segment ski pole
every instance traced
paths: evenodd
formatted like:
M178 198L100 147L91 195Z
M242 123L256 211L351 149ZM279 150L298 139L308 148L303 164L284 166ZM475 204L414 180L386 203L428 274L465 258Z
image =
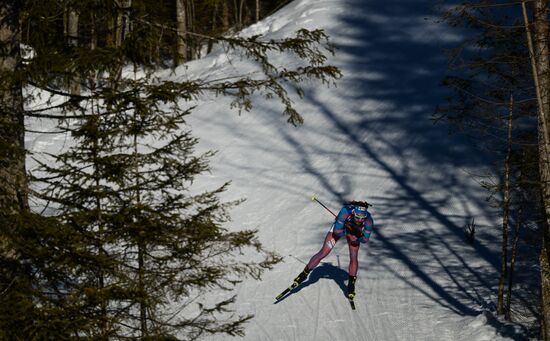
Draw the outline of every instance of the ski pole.
M312 196L311 199L312 201L316 201L318 203L328 211L335 217L337 217L336 214L335 214L326 206L321 202L314 196Z

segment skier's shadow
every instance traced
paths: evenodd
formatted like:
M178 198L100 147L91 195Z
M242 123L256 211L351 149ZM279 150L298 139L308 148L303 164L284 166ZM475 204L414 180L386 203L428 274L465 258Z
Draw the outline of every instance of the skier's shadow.
M285 296L281 299L273 303L277 304L293 294L297 293L303 289L318 282L320 279L325 278L331 279L336 282L342 291L345 296L347 292L347 286L346 281L348 278L348 272L343 270L340 268L329 263L323 263L314 269L310 274L307 280L303 282L300 286L292 290Z

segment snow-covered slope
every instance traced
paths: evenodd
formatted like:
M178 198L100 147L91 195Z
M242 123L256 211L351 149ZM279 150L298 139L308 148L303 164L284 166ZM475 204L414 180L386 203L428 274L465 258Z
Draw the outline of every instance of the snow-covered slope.
M247 326L245 340L492 340L522 339L519 329L499 322L492 313L498 274L498 223L485 201L483 192L471 176L487 166L477 150L447 133L447 127L432 124L430 118L437 103L442 101L442 91L438 85L445 67L445 59L439 48L460 38L434 22L429 2L418 0L403 1L339 0L296 0L274 15L247 29L243 34L265 34L269 38L284 37L301 28L324 28L339 49L330 62L341 68L344 75L337 88L308 83L304 100L296 99L296 106L305 118L305 125L293 127L286 123L278 105L260 98L251 113L235 114L220 98L205 98L189 120L195 135L201 139L200 148L220 150L212 160L212 173L201 178L197 186L211 188L231 179L232 184L224 199L247 198L245 202L233 210L231 228L258 228L261 242L284 257L284 261L260 281L247 280L238 287L237 313L256 315ZM360 267L357 284L356 311L352 311L344 295L347 278L348 250L343 239L296 293L275 304L274 297L287 286L319 248L332 222L332 216L309 198L314 194L335 211L344 199L360 199L372 202L375 231L368 245L360 248ZM230 62L221 50L165 76L178 79L194 74L213 78L247 69L247 64L238 60ZM474 216L479 230L475 245L464 243L462 228ZM35 136L28 143L40 151L47 144L60 144L47 135ZM293 63L291 59L280 58L280 62ZM226 335L210 339L230 339Z

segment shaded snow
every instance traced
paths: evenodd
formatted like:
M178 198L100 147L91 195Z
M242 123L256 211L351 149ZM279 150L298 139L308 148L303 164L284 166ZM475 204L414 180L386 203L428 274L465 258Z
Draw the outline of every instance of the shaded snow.
M239 115L229 110L226 100L206 96L190 119L194 134L200 137L200 150L215 149L220 151L212 160L212 173L202 176L196 188L212 188L229 180L233 183L223 199L247 198L245 202L233 210L231 228L258 228L261 242L284 257L285 261L266 274L261 282L246 279L237 289L236 313L256 315L246 328L245 340L491 340L522 339L521 330L494 318L495 293L498 277L498 221L485 200L485 194L472 176L488 166L479 152L463 141L448 135L446 126L433 125L430 120L435 104L442 102L443 91L438 85L445 68L445 60L440 48L461 38L430 20L434 15L426 1L302 0L296 0L272 16L245 30L242 35L265 34L267 38L284 38L301 27L325 29L339 50L330 62L341 68L344 75L337 88L308 83L304 100L295 99L296 106L305 118L305 124L296 128L288 125L279 105L259 98L252 112ZM344 295L347 278L348 248L342 240L298 291L275 305L274 297L287 286L319 248L333 220L329 214L309 199L314 193L335 211L344 199L365 199L375 205L371 210L375 223L375 231L369 244L360 248L360 267L357 284L357 311L352 311ZM200 76L212 79L254 70L254 66L217 48L211 55L163 75L172 79ZM63 142L58 138L34 134L26 142L36 151L49 150ZM474 246L464 243L462 227L474 216L480 233ZM294 59L278 55L279 63L295 63ZM208 340L232 339L225 335Z

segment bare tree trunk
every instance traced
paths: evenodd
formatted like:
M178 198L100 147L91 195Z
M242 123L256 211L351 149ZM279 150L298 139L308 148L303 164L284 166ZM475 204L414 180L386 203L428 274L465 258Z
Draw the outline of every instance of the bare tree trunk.
M548 156L549 147L548 124L548 115L550 111L549 100L550 80L549 76L550 68L548 57L548 4L546 0L537 0L534 2L535 42L535 54L537 62L537 69L540 87L540 99L542 109L539 114L539 164L541 176L542 188L542 195L546 217L546 223L543 230L542 246L540 255L541 273L542 308L543 312L543 340L550 340L550 273L549 246L550 208L550 168Z
M538 118L539 140L538 144L539 148L539 169L540 173L542 201L544 208L545 219L543 222L543 229L540 256L542 307L542 333L543 340L550 340L550 278L549 239L550 213L550 167L548 161L549 142L548 129L548 122L549 104L548 99L550 84L550 79L548 73L550 69L548 57L548 23L547 19L548 11L548 7L547 0L534 0L534 16L535 40L533 45L529 28L525 0L522 0L522 8L526 28L536 93L539 112Z
M120 47L125 39L126 35L130 32L130 22L129 11L132 5L132 0L119 0L117 2L119 9L117 13L115 34L116 38L116 47Z
M67 45L71 47L77 47L79 42L79 34L78 30L79 26L79 13L72 8L68 8L65 13L65 34ZM80 77L71 72L67 83L69 92L75 95L79 95L81 91L80 84Z
M177 26L176 30L177 34L176 53L175 64L178 65L185 63L187 56L187 46L186 42L187 34L187 25L186 0L176 0L176 8Z
M130 29L130 24L129 11L132 4L132 0L119 0L115 1L116 7L116 12L114 17L108 19L110 27L108 31L107 40L107 46L115 48L120 48L124 40ZM119 85L119 80L121 79L122 75L123 62L121 61L117 67L113 72L112 76L111 87L115 90Z
M108 14L107 23L106 43L106 46L111 48L116 46L115 41L116 43L116 20L113 16L112 14Z
M17 250L7 237L4 229L17 228L17 224L11 224L11 216L16 216L29 209L28 200L28 184L26 176L25 163L24 136L25 132L24 123L24 111L21 75L19 73L22 61L20 50L20 30L19 19L20 15L19 2L15 1L0 1L0 214L3 232L0 238L0 255L3 260L0 270L0 289L4 304L12 299L19 300L22 294L30 292L26 290L29 279L27 271L20 268L18 260L19 256ZM25 313L33 311L30 307L23 308ZM19 283L26 283L21 287ZM23 318L29 318L23 314ZM33 265L29 264L29 268Z
M501 270L498 288L497 312L500 316L505 313L504 295L505 283L508 276L508 241L509 219L510 195L510 170L512 138L513 106L514 105L513 96L511 93L509 105L508 126L507 149L504 166L504 181L502 211L502 237L501 260Z
M212 32L216 32L217 20L218 8L218 4L216 3L215 2L212 17L212 29L211 27ZM211 51L213 47L213 39L208 39L207 51L206 54L209 54Z
M90 15L91 19L91 28L90 37L91 35L90 42L90 50L94 50L97 48L98 44L97 28L96 26L97 22L96 21L96 17L95 13L91 13Z
M243 17L244 7L244 0L240 0L238 11L238 28L239 30L243 28L244 24Z
M239 15L239 7L238 0L233 0L234 14L234 19L235 25L238 31L240 29L241 25L240 26Z
M119 1L115 1L117 9L116 11L116 15L113 20L114 20L114 47L120 47L122 44L122 17L123 13L122 8L121 9L122 5L121 3L125 0L117 0Z
M255 18L256 24L260 19L260 0L256 0L256 4L255 9L256 9L255 14Z
M16 75L21 66L19 13L18 2L12 1L2 1L0 5L0 77L5 81L0 83L0 209L4 209L9 212L13 212L23 209L28 209L28 192L25 165L24 136L24 111L23 104L22 83Z
M229 11L228 0L224 0L222 4L222 27L224 32L225 32L229 29L230 25L230 16Z
M69 8L66 13L65 33L67 44L72 47L78 46L78 41L79 37L78 35L79 15L73 8Z
M197 37L193 37L187 45L188 55L188 59L192 60L200 58L200 42ZM187 24L188 30L192 32L196 32L195 25L195 20L196 16L195 9L195 4L194 0L187 0L188 6L188 20Z
M129 32L131 28L131 24L129 16L129 11L132 5L132 0L115 0L116 7L113 14L109 14L108 20L107 18L108 28L106 38L106 45L109 47L120 47L126 36Z

